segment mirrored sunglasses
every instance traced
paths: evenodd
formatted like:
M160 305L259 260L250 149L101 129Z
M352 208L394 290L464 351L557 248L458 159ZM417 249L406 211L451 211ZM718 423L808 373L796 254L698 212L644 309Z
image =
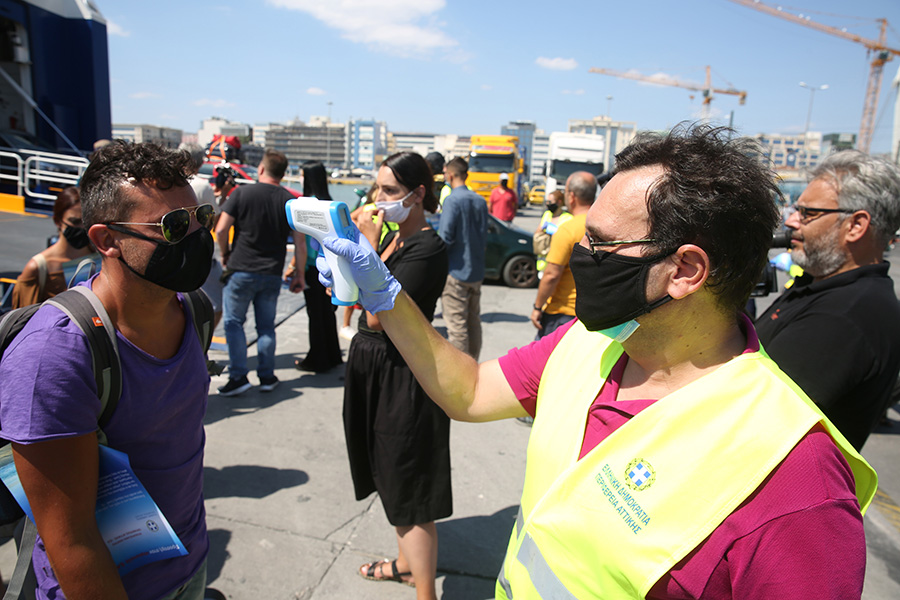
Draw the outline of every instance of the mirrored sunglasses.
M191 223L191 216L195 215L198 222L201 226L207 229L211 227L215 212L213 205L208 203L189 208L180 208L164 214L159 223L117 222L111 222L107 225L137 225L156 226L161 228L161 232L165 240L171 244L175 244L184 239L190 229Z

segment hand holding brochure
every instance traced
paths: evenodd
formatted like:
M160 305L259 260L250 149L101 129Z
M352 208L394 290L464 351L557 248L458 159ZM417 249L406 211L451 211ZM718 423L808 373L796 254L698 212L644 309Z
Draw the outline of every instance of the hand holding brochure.
M96 503L96 519L99 530L117 566L119 574L123 575L142 565L160 560L186 555L187 551L156 504L131 469L127 455L116 450L100 445L99 464L98 495ZM0 451L0 477L29 518L33 520L33 514L18 477L13 460L11 444L6 444Z

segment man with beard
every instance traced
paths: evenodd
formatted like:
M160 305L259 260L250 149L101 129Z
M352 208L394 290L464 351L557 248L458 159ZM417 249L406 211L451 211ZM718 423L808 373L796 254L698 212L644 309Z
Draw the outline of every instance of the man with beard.
M761 350L753 325L742 310L764 267L776 220L774 175L756 161L757 146L747 139L731 139L731 130L700 126L664 134L642 133L616 157L616 172L587 213L584 237L574 247L569 264L576 284L576 319L529 345L479 365L436 332L372 250L344 239L325 238L324 246L347 258L360 290L360 302L377 317L427 393L451 418L472 422L533 415L521 504L495 591L497 598L631 598L721 600L732 598L859 598L864 580L866 552L862 516L876 489L875 473L806 396ZM328 266L321 259L320 270L330 285Z
M187 152L169 150L151 143L137 144L115 141L96 151L80 182L83 222L92 243L102 257L102 271L82 285L93 291L115 329L122 378L121 393L113 413L98 432L102 409L87 335L58 307L46 304L36 312L6 350L0 363L0 435L11 442L18 475L32 510L39 535L33 555L38 598L158 599L197 600L203 598L209 545L202 492L204 435L203 423L210 380L204 352L182 293L200 289L210 270L214 244L209 229L215 211L210 204L200 205L188 181L196 169ZM108 447L127 454L132 469L184 545L188 555L145 564L121 576L94 519L99 488L109 487L110 477L99 478L99 434Z
M815 169L812 180L797 202L795 211L784 224L792 230L793 261L804 269L804 274L756 320L759 338L768 354L815 402L858 451L862 446L888 405L900 366L900 309L883 253L900 224L900 169L890 163L850 149L830 156Z

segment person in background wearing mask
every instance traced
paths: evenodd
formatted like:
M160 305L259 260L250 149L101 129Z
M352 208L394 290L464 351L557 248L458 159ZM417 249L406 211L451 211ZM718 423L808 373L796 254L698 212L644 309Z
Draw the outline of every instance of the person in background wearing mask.
M96 526L95 511L98 489L98 425L101 403L97 395L92 359L84 333L59 309L51 305L41 306L4 353L0 365L0 435L11 442L18 474L34 515L39 535L33 556L38 598L108 598L201 600L204 596L208 541L203 496L204 417L210 380L204 352L181 293L199 289L210 269L214 244L208 228L214 213L211 205L198 205L188 181L194 170L189 154L147 143L138 144L116 141L97 151L81 180L82 218L91 241L102 257L102 271L82 285L93 290L115 327L123 377L122 393L112 416L103 429L109 447L127 453L134 472L187 549L187 556L149 563L121 576Z
M548 194L541 220L533 236L533 250L537 258L536 265L538 272L538 277L542 278L546 265L546 257L549 250L552 236L558 229L561 224L572 218L565 205L565 197L562 190L556 189Z
M41 252L30 259L16 281L12 294L12 305L13 309L44 301L65 290L68 286L61 266L65 263L91 254L90 240L82 222L82 213L79 189L71 185L60 192L54 204L53 219L59 233L57 241Z
M773 198L778 196L774 175L757 161L758 145L726 128L676 126L669 134L642 133L616 157L616 172L587 214L585 234L569 260L577 288L576 320L528 346L480 365L439 336L371 250L347 240L326 237L323 245L349 260L363 306L374 313L426 392L455 420L488 421L531 414L535 418L529 441L521 504L495 590L497 598L630 598L722 600L733 598L860 598L865 573L866 547L862 516L873 497L878 482L874 471L808 398L762 351L754 327L742 310L762 272L778 217ZM327 281L331 275L322 259L320 267Z
M395 527L398 544L398 559L373 562L360 567L359 574L367 579L395 581L415 585L417 600L436 599L437 533L434 520L452 515L448 417L426 395L390 339L385 334L377 314L379 308L370 304L360 317L357 333L352 339L348 355L344 396L344 425L356 500L362 500L377 490L390 523ZM368 211L361 212L356 221L361 233L386 265L395 287L402 285L421 314L430 322L447 277L448 261L445 244L425 220L425 211L435 212L437 204L430 167L419 154L404 151L387 158L378 170L375 220ZM381 238L383 221L398 223L398 229Z

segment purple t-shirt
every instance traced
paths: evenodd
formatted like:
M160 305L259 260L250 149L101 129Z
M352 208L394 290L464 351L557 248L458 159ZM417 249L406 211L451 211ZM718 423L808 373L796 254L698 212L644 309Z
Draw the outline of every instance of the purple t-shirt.
M202 489L205 434L203 426L209 383L204 353L187 311L185 333L176 356L161 361L141 350L118 333L118 348L121 359L123 382L122 396L105 430L109 446L126 453L136 474L189 551L187 556L155 562L137 569L122 577L129 599L159 598L179 587L193 575L207 556L208 545ZM101 413L87 341L76 324L54 306L40 308L4 353L0 368L0 436L21 445L94 433ZM63 598L39 537L34 554L34 566L39 588L38 598Z

